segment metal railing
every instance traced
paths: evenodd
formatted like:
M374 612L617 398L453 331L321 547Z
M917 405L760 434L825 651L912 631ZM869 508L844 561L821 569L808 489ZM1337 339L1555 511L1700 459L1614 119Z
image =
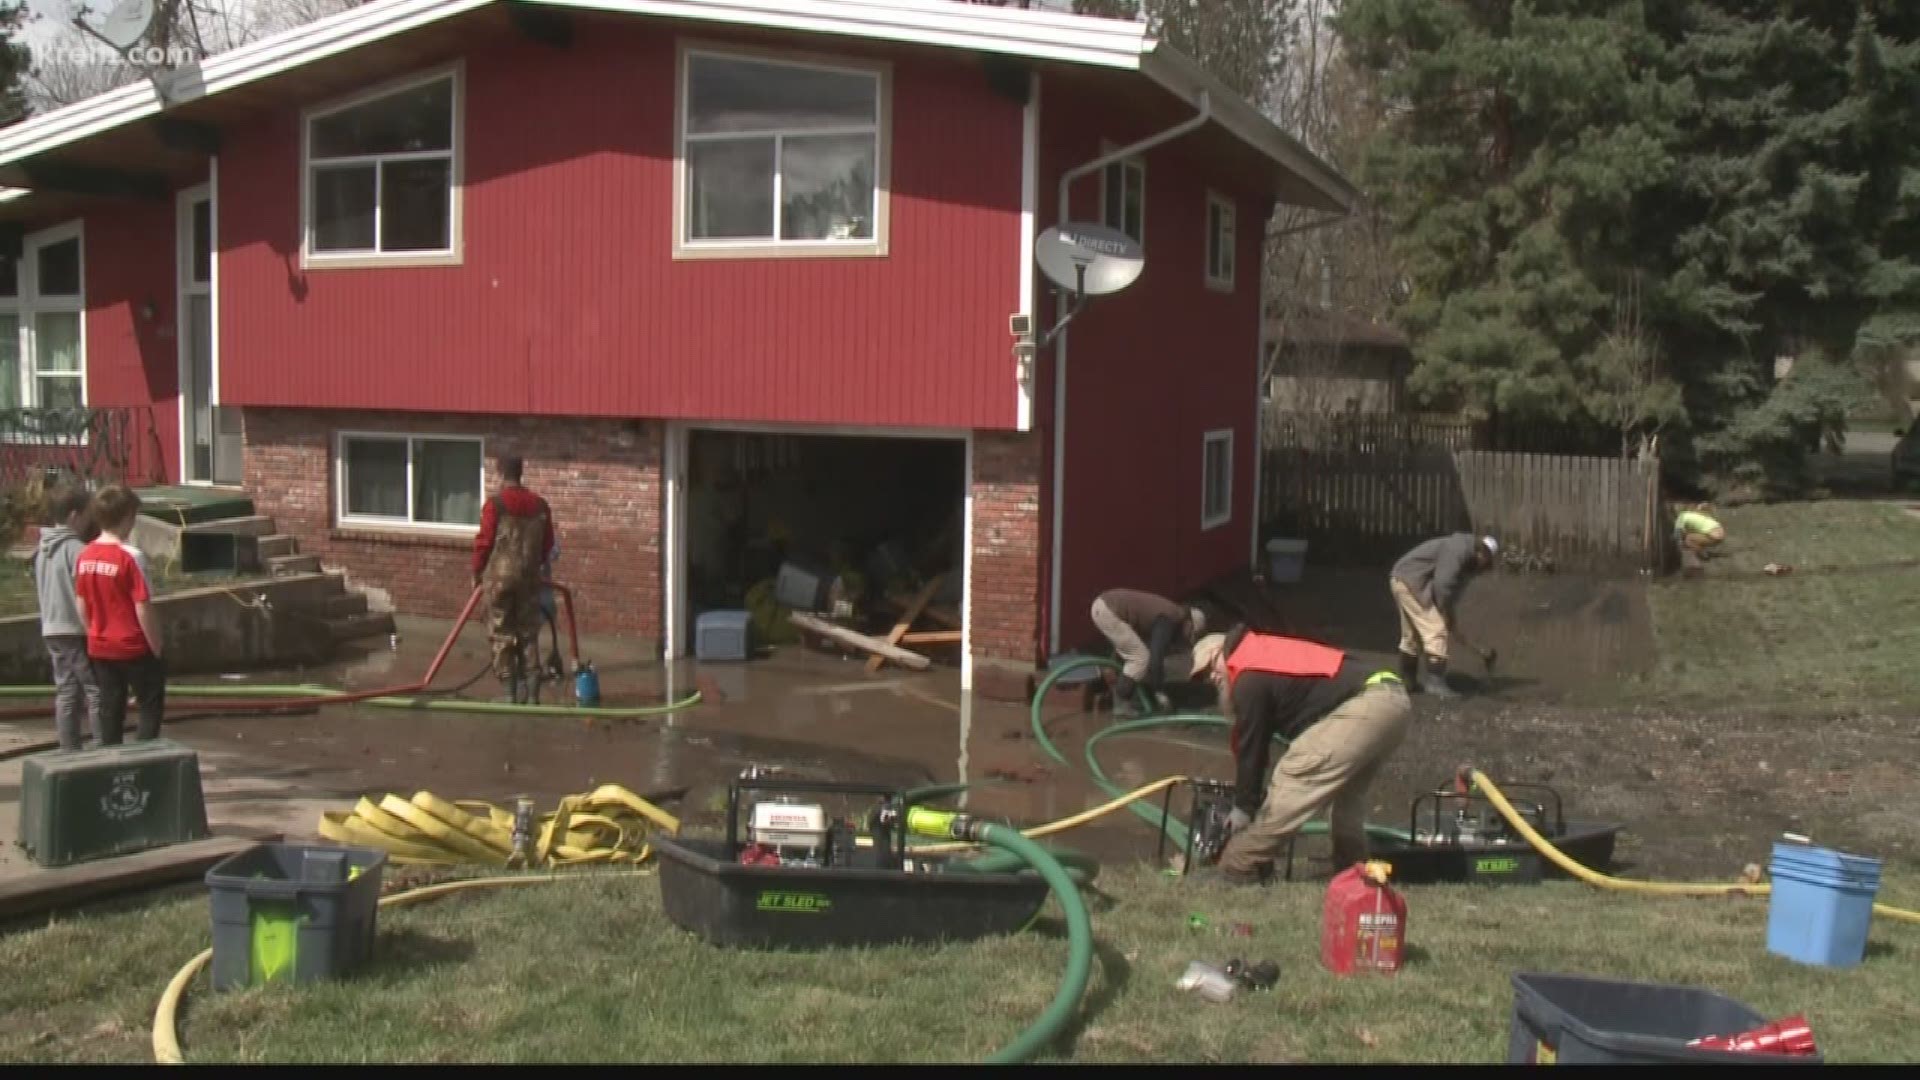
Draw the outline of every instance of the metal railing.
M165 457L151 406L114 407L17 408L0 410L0 487L9 488L57 474L70 474L93 482L165 483Z

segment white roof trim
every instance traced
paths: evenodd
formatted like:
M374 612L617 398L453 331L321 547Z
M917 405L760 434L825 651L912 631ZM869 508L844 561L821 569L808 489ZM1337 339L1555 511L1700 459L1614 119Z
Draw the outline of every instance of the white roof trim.
M1305 178L1342 206L1351 206L1357 194L1343 178L1187 58L1161 46L1136 22L931 0L531 0L549 6L918 44L1141 72L1184 99L1193 100L1201 89L1212 91L1217 118L1233 134ZM227 52L164 76L165 94L150 80L135 83L0 130L0 166L159 114L167 107L219 94L348 50L484 7L496 0L377 0L368 4Z

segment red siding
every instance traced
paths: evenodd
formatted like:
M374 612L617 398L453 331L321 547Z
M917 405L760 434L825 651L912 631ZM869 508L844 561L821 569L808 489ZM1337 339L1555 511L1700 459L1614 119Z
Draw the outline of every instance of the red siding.
M638 25L597 28L566 52L507 38L466 58L464 266L302 271L299 267L299 120L293 109L230 137L220 163L222 391L229 404L991 428L1012 426L1016 391L1006 323L1018 275L1020 107L991 91L979 67L954 57L899 59L893 67L891 254L883 258L674 261L671 257L675 37L664 30Z
M1096 638L1088 610L1104 589L1130 586L1178 598L1219 575L1247 565L1251 542L1261 247L1268 198L1263 177L1192 162L1212 160L1193 151L1202 136L1190 134L1146 153L1145 272L1135 284L1118 296L1093 300L1069 329L1064 526L1061 580L1061 648ZM1146 137L1192 114L1144 117L1050 80L1042 94L1042 224L1056 215L1058 182L1064 172L1104 153L1103 138L1118 146ZM1230 294L1207 288L1204 274L1206 194L1209 186L1237 202L1236 289ZM1211 530L1202 530L1203 433L1224 428L1234 430L1232 519ZM1097 222L1100 216L1100 180L1097 174L1073 185L1071 217ZM1053 372L1048 364L1043 417L1051 426ZM1051 438L1045 513L1052 524Z
M127 475L144 480L159 475L171 480L179 477L179 366L174 248L175 202L169 200L106 204L86 214L83 237L87 314L85 328L88 405L98 408L129 407L150 409L151 419L137 418L133 430L137 436ZM144 303L153 304L154 319L144 321L138 311Z

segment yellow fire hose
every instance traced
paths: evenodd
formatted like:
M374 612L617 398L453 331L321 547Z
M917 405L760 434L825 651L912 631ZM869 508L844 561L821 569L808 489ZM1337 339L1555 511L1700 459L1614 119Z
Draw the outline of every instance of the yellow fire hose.
M505 868L522 868L513 846L514 810L482 802L449 801L423 790L407 800L389 793L377 801L363 796L351 812L323 811L316 831L327 840L385 851L393 863L407 865L475 865ZM606 784L589 793L564 797L555 810L539 815L528 866L564 866L594 863L640 864L652 856L646 838L655 828L674 835L679 829L679 820L619 785Z
M1536 831L1512 805L1493 781L1475 768L1462 769L1462 777L1481 792L1515 830L1546 858L1577 879L1599 888L1677 896L1761 896L1771 894L1771 885L1764 883L1685 883L1640 881L1613 877L1590 869L1569 857ZM1875 902L1873 909L1875 914L1905 922L1920 923L1920 913Z

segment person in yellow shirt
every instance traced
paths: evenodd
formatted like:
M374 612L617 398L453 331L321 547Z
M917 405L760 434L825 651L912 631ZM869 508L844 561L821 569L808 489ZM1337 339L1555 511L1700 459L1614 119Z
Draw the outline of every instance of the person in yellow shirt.
M1709 557L1710 550L1724 542L1726 533L1723 526L1710 514L1711 506L1704 502L1678 514L1676 518L1675 531L1676 540L1685 551L1703 560Z

